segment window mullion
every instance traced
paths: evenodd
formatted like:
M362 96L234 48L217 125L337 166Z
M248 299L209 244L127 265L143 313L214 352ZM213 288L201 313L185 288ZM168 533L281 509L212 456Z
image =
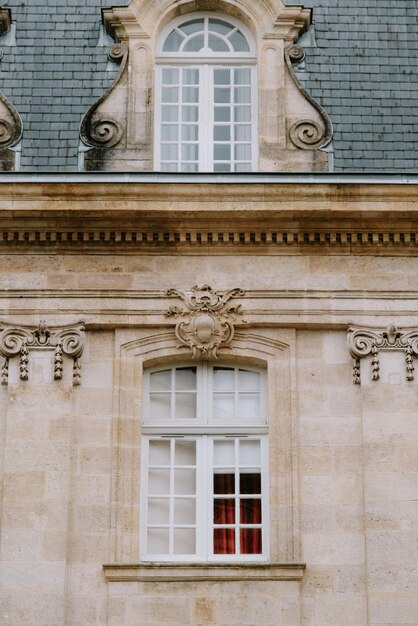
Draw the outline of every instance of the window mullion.
M208 65L204 65L201 69L200 104L199 134L200 138L199 145L199 171L208 171L213 170L211 153L212 149L211 142L211 135L213 131L213 71L212 67Z

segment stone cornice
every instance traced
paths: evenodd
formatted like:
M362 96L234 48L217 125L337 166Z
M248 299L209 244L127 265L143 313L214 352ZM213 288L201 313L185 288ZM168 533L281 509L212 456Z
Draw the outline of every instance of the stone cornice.
M112 248L128 253L151 253L158 247L161 254L169 254L178 248L198 252L245 249L256 252L262 250L274 254L302 254L316 249L339 253L415 254L418 246L418 184L361 185L352 183L344 185L322 184L217 184L107 183L6 183L0 184L0 248L17 253L24 247L33 247L40 251L69 249L83 253Z

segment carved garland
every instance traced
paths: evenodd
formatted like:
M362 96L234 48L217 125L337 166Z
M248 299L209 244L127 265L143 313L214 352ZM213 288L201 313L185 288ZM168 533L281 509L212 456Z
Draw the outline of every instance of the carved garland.
M8 379L9 359L16 356L20 355L20 380L27 380L29 376L29 350L34 348L54 350L54 380L61 380L63 376L63 353L73 359L73 385L79 385L81 381L79 357L83 354L84 344L84 325L80 323L76 325L48 328L43 320L37 327L19 327L0 324L0 353L5 359L1 372L1 384L8 385Z
M387 351L391 350L402 351L405 353L406 381L414 381L414 372L413 357L418 357L418 328L401 330L392 324L385 329L372 329L351 327L348 331L348 347L351 355L354 359L353 372L353 380L354 384L361 384L360 371L360 359L371 355L372 380L377 382L380 378L380 372L379 351Z
M234 321L237 315L241 315L240 306L228 306L228 302L231 298L244 295L244 291L237 288L224 292L216 292L208 284L201 287L195 286L188 292L183 292L176 289L169 289L166 295L181 298L186 305L186 309L181 309L175 306L171 307L166 314L166 318L181 318L175 328L175 334L181 345L189 347L192 353L192 358L217 358L217 352L219 348L229 346L234 336Z

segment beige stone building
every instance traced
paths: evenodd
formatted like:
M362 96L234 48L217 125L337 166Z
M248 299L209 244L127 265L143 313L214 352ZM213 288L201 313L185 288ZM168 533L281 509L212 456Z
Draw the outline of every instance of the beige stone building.
M310 35L312 11L277 0L131 1L128 6L103 10L104 29L117 40L110 55L122 61L117 79L82 118L80 164L88 173L7 173L0 180L0 370L0 467L1 479L0 624L9 626L418 626L418 389L414 374L418 347L417 235L418 179L415 175L332 174L331 117L300 84L294 65L304 60L298 37ZM17 168L16 143L4 146L6 169ZM19 122L5 98L3 116L11 128Z

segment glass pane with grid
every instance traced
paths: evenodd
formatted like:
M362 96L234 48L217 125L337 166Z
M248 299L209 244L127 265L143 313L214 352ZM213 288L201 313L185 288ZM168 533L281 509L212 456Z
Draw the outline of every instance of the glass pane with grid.
M147 533L147 554L166 556L175 555L192 555L196 553L196 500L197 496L196 481L196 440L168 438L164 439L149 439L148 458Z
M224 438L213 440L213 490L212 494L213 550L214 555L232 554L239 555L262 554L262 503L261 470L261 440L257 439Z
M213 137L213 155L214 171L251 171L252 167L252 70L248 67L223 67L213 69L214 85L214 114Z
M162 71L161 102L161 125L160 158L162 171L184 171L193 172L198 171L199 159L199 133L200 111L200 68L184 68L164 67Z
M156 424L160 423L173 421L184 422L197 419L197 367L179 367L150 373L149 406L150 413L149 421Z
M260 373L240 368L231 368L218 366L214 366L212 377L212 413L209 420L215 423L221 422L231 424L236 423L263 422L261 402L261 380Z

